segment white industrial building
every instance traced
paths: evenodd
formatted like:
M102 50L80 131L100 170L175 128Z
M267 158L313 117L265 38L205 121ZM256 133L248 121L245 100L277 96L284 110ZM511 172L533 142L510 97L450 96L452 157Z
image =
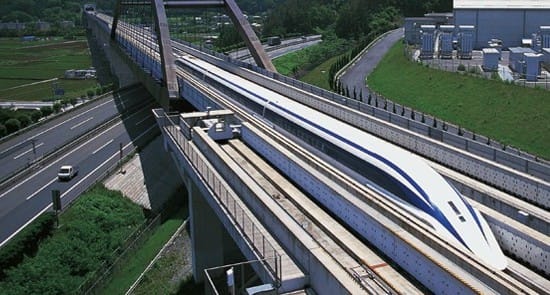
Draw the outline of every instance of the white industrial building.
M521 46L523 38L532 38L532 33L538 33L541 26L546 26L550 25L550 0L454 0L454 22L455 26L464 25L473 25L475 28L473 35L473 45L475 49L480 49L487 46L488 42L492 39L500 39L504 48Z

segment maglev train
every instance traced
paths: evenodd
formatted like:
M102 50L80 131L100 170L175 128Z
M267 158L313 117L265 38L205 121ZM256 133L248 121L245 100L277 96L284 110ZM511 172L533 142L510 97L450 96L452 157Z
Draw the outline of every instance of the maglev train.
M201 78L223 85L232 91L228 95L240 101L248 100L256 104L256 112L267 117L266 112L272 112L275 119L279 117L289 121L301 128L301 133L310 133L324 139L321 150L330 156L339 157L338 161L344 161L354 172L371 180L384 196L417 217L435 231L437 235L449 241L455 241L463 245L482 261L494 268L501 270L507 267L507 259L500 248L488 224L479 211L471 206L459 192L423 160L412 153L369 134L366 132L240 77L194 57L182 56L178 58L177 63Z

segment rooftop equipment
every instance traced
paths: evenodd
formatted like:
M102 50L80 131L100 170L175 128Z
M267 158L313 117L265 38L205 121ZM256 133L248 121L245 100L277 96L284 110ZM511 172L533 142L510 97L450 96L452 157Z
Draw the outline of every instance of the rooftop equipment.
M421 38L422 44L420 58L423 59L432 59L434 54L434 43L435 25L422 25L421 28Z
M482 66L485 71L497 71L498 69L499 60L500 56L500 52L497 49L493 48L484 48L482 49L483 55L483 66Z
M526 79L527 81L536 82L541 72L541 67L540 67L543 55L539 53L524 53L524 56L526 68Z
M535 53L531 48L517 47L510 47L509 49L510 53L509 58L509 67L514 71L520 73L525 73L524 64L524 54L527 53Z
M550 26L540 26L540 29L541 43L542 48L550 48Z
M455 27L454 25L440 25L439 29L440 29L441 33L439 37L440 46L439 47L439 54L440 58L444 58L451 59L453 54L453 38Z
M475 26L470 25L459 25L458 42L458 57L461 59L472 59L473 41L473 34Z

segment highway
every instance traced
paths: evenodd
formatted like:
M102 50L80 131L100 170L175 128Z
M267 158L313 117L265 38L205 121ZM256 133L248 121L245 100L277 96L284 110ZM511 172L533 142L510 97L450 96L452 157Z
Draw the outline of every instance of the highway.
M33 132L33 135L40 134L40 138L50 143L59 138L63 138L65 142L76 138L63 135L76 125L85 122L93 126L101 124L100 112L112 117L120 110L126 109L131 100L147 104L137 111L124 114L120 120L116 120L98 132L76 141L76 146L66 152L29 173L27 177L0 192L0 246L41 213L51 208L51 190L60 190L63 208L65 207L84 191L108 172L115 170L120 157L120 146L122 146L122 154L126 155L132 152L135 147L144 145L153 137L160 133L150 110L155 106L152 98L139 87L128 91L116 99L101 103L105 106L110 105L111 112L97 110L103 107L93 108L97 117L86 122L90 115L90 111L83 108L68 118L59 118L64 124L50 122L57 128L42 126ZM79 166L79 174L70 181L62 182L57 179L57 172L60 166L67 164ZM1 161L14 160L10 157Z
M98 125L114 117L120 112L133 107L143 101L147 96L146 92L140 87L125 90L119 93L114 96L110 95L93 101L79 108L58 116L53 119L30 130L0 143L0 165L2 169L0 172L0 183L17 172L56 150L82 135Z

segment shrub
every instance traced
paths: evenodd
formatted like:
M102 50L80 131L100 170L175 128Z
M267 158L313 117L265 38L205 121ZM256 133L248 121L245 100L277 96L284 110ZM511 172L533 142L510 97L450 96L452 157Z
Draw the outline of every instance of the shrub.
M30 116L33 122L37 122L40 118L42 118L43 115L41 110L35 110L31 112Z
M90 89L90 90L87 91L87 94L88 98L92 98L94 95L94 91Z
M58 102L57 102L56 103L55 102L53 106L53 110L55 113L59 113L61 109L62 105Z
M115 258L115 250L124 244L129 235L144 221L142 210L119 192L109 191L100 185L79 198L77 202L61 216L62 227L56 229L51 237L40 244L39 248L33 257L27 257L15 267L7 270L5 278L0 281L0 293L5 294L8 289L13 294L73 294L81 283L93 272L97 271L103 261L110 261Z
M7 135L8 134L6 126L2 124L0 124L0 137L3 137Z
M25 256L33 256L37 250L40 242L50 235L55 219L55 215L52 213L44 213L26 227L2 248L0 248L0 278L4 278L6 270L15 266L22 262Z
M8 119L5 123L5 126L7 130L8 134L16 132L20 129L21 129L21 124L19 120L14 118L10 118L12 119Z
M21 114L16 118L20 121L21 127L22 128L24 128L30 125L32 122L31 118L27 115L25 114Z
M52 107L48 106L43 106L45 107L41 107L40 110L44 117L46 117L53 113L53 111Z
M459 64L457 68L458 71L465 71L466 70L465 65L461 64Z

